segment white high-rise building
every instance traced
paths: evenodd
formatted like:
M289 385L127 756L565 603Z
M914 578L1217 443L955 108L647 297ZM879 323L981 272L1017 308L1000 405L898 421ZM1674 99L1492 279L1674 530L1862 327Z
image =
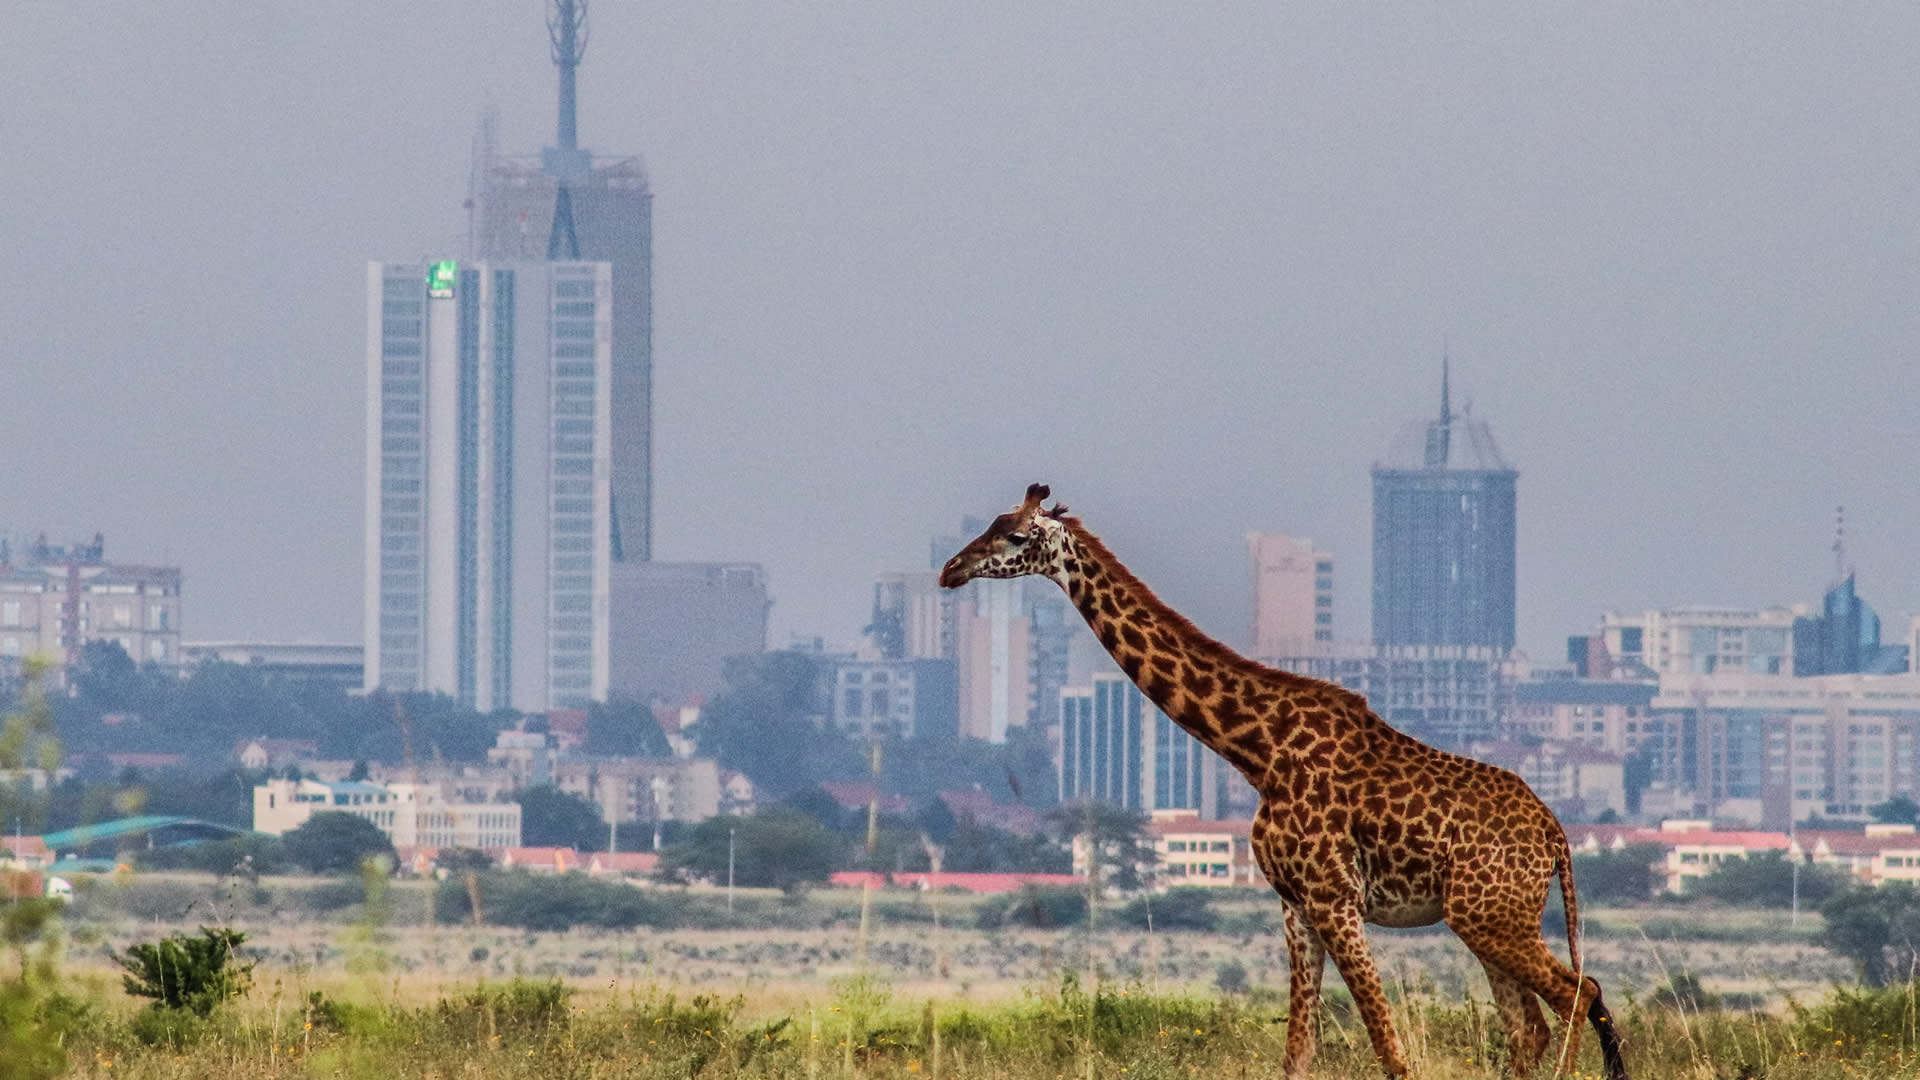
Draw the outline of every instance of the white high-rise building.
M578 708L607 696L611 543L611 270L607 262L371 263L368 270L367 433L365 549L365 678L368 689L441 691L478 710Z

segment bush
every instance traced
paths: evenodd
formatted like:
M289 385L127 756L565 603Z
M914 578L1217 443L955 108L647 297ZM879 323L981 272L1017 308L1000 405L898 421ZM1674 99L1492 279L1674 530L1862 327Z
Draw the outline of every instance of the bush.
M1575 853L1573 865L1573 877L1578 898L1585 903L1641 903L1647 901L1661 882L1661 876L1654 868L1664 858L1664 848L1642 844L1590 854Z
M980 906L977 923L981 929L994 929L1007 925L1047 928L1081 925L1086 921L1088 910L1087 898L1083 889L1071 886L1028 886L1024 887L1011 902L1000 905L987 904Z
M1163 895L1137 897L1118 913L1119 922L1137 929L1211 931L1217 928L1219 920L1211 905L1215 890L1205 887L1183 887L1171 889Z
M535 876L524 872L496 871L476 874L473 885L479 893L482 921L536 931L563 931L578 925L606 929L629 929L639 926L665 927L679 924L674 911L647 893L630 885L596 880L578 873ZM441 923L461 923L472 919L472 897L465 875L438 883L434 896L434 918Z
M1781 851L1769 851L1723 862L1713 871L1692 884L1689 894L1744 906L1787 908L1793 903L1795 866ZM1820 904L1845 887L1845 878L1831 868L1801 865L1798 874L1798 896L1802 904Z
M246 935L240 931L202 927L198 938L178 933L158 942L135 944L113 959L123 971L123 984L127 994L154 999L154 1009L181 1010L203 1017L228 998L244 994L249 986L253 963L235 964L237 952Z
M357 872L364 861L370 858L385 858L387 867L392 868L397 862L393 847L386 835L366 819L340 811L322 811L314 814L302 825L284 835L282 841L289 860L315 874Z

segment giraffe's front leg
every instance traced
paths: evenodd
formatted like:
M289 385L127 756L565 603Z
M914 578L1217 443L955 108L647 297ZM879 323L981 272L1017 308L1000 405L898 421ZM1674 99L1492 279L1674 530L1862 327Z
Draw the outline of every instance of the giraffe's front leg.
M1290 979L1287 1038L1284 1071L1288 1080L1298 1080L1305 1077L1317 1047L1321 985L1326 951L1318 936L1292 904L1288 903L1283 908L1283 923L1287 948Z
M1399 1080L1409 1075L1409 1068L1392 1024L1389 1005L1366 938L1363 920L1357 900L1350 899L1343 902L1310 907L1305 913L1343 978L1366 1026L1378 1060L1388 1076Z

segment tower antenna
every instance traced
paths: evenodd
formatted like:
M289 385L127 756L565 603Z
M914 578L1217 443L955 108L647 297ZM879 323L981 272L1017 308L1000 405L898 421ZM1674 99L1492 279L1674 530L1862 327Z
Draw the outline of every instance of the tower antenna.
M1836 515L1835 536L1832 547L1834 558L1834 580L1836 584L1844 580L1847 574L1844 541L1845 536L1844 519L1844 506L1836 506Z
M553 61L559 72L558 125L557 146L562 151L578 150L576 115L576 72L583 58L589 37L588 8L586 0L554 0L547 20Z
M552 58L559 75L557 144L545 163L556 179L557 194L547 256L551 260L581 258L574 220L570 188L571 183L584 179L588 168L585 154L579 149L577 129L577 70L583 58L589 35L587 0L553 0L547 19Z

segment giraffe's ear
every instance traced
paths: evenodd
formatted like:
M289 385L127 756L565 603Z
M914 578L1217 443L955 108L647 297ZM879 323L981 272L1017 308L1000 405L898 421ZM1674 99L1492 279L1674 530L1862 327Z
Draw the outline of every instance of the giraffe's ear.
M1022 509L1022 513L1031 513L1038 509L1041 503L1050 496L1050 488L1043 484L1035 483L1030 485L1026 492L1025 499Z

